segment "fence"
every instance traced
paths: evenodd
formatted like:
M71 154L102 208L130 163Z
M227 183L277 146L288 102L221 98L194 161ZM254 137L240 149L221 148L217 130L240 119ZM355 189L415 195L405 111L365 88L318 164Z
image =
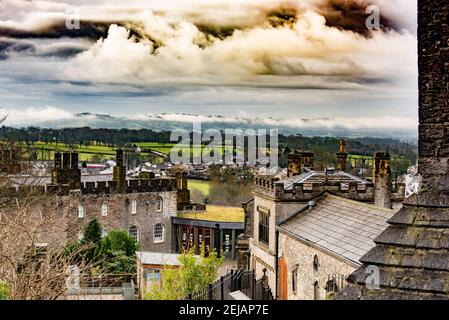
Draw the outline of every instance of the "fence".
M255 272L251 270L240 270L238 271L232 271L214 282L204 289L188 296L186 300L230 300L229 294L236 291L240 291L250 298L252 300L274 300L270 287L265 287L263 279L256 280Z
M80 286L83 288L102 288L119 287L121 288L123 283L137 283L136 274L104 274L100 276L95 276L84 274L80 276Z

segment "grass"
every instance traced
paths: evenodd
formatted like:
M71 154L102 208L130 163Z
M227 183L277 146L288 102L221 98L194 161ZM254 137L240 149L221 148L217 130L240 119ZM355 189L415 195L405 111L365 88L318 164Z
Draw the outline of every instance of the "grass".
M188 187L191 191L193 190L197 190L202 193L202 195L206 197L209 196L210 190L210 185L208 181L198 180L189 179L188 182Z
M115 156L115 149L117 148L107 146L95 145L83 146L85 145L74 145L75 149L79 154L80 161L90 161L94 158L98 158L98 156L105 159L113 159ZM63 152L72 150L70 147L62 143L48 143L40 141L33 144L32 147L36 149L38 154L38 158L40 159L53 160L53 152L58 151ZM177 144L171 143L144 142L135 144L139 147L149 149L169 155L172 148ZM211 150L211 148L201 146L203 147L197 147L191 148L191 152L194 156L198 156L205 150ZM227 147L228 151L233 149Z
M214 205L207 205L206 212L191 212L178 214L178 217L182 218L191 219L210 221L225 222L236 222L240 223L244 222L244 213L243 208L237 207L233 207Z

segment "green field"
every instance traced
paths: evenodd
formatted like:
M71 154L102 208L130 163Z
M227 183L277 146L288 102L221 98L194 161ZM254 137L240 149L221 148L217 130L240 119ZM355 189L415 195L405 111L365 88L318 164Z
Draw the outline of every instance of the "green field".
M56 150L61 152L68 151L78 151L80 161L105 160L114 159L115 155L115 147L96 145L75 145L69 146L62 143L56 143L36 142L29 147L36 149L38 159L43 160L51 160L55 157L53 155ZM142 142L144 143L136 143L136 145L142 148L149 149L168 155L169 155L172 149L177 144L171 143ZM202 152L212 149L207 147L201 146L203 147L198 147L190 148L193 155L198 157ZM182 144L180 148L183 148ZM232 150L229 147L228 150ZM187 144L185 147L188 148Z
M206 181L189 179L188 182L188 187L191 191L196 190L197 190L202 193L205 197L209 196L210 188L210 186L209 181Z

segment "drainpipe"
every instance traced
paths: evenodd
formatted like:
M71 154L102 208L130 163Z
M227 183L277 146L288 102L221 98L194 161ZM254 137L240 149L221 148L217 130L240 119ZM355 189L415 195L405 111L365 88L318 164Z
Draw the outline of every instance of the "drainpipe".
M217 252L217 256L220 257L221 255L221 239L220 224L218 223L216 223L215 226L214 244L215 247Z
M279 247L279 232L280 231L276 230L275 235L275 293L276 301L278 298L278 265Z

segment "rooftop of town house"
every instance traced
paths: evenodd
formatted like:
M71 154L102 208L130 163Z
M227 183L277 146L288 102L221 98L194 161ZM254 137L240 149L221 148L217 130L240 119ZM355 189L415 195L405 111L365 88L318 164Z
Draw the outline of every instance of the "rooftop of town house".
M309 170L296 176L277 181L275 184L284 184L284 190L292 190L294 184L321 184L327 182L332 184L335 183L348 183L367 184L371 184L371 182L366 180L343 171L339 171L333 170L321 171Z
M305 241L359 265L359 259L375 246L374 239L386 229L388 225L387 221L393 216L395 211L351 200L325 192L316 198L313 207L306 207L293 216L278 225L280 232L286 233L301 241Z
M151 265L158 265L177 266L180 264L178 259L179 255L179 254L162 253L154 252L136 252L136 256L138 259L142 264Z
M51 183L51 176L39 176L23 175L18 176L9 176L8 179L16 185L33 185L37 186L39 185L44 186ZM81 174L81 182L106 182L112 180L112 174ZM129 178L126 179L129 180Z
M207 205L206 209L205 211L187 212L178 213L177 217L182 218L195 220L199 220L221 222L229 222L244 223L244 213L243 208L239 207L234 207L214 205Z

